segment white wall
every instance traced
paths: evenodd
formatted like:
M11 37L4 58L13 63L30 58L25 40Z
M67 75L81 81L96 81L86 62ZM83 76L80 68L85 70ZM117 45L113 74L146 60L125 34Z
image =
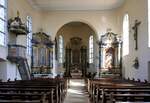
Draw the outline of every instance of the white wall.
M8 50L7 46L1 46L0 44L0 58L4 60L8 59L7 58L8 52Z
M116 17L117 13L116 10L110 10L108 11L55 11L47 12L43 12L43 14L42 14L44 18L43 21L44 26L43 27L47 34L51 35L53 39L54 39L59 29L64 25L70 22L75 21L79 21L88 24L96 33L98 38L99 36L100 35L106 33L106 29L108 28L112 28L113 32L118 33L117 19Z
M0 79L3 81L7 81L7 74L6 76L7 72L7 62L0 62Z
M12 62L7 61L7 79L8 81L9 77L12 82L16 77L17 80L21 80L21 77L19 73L17 65L14 63L10 63Z
M124 57L123 58L124 65L123 66L124 75L127 79L128 77L132 79L132 78L144 80L144 79L148 79L148 71L149 68L148 67L148 61L150 61L150 48L148 48L148 18L147 3L148 5L147 0L126 0L125 4L120 8L118 10L118 22L119 26L118 27L120 30L120 34L122 34L122 27L123 17L125 13L128 13L129 15L130 24L129 45L130 43L129 50L129 55L128 55ZM135 48L135 43L133 35L134 33L132 29L134 22L136 19L142 22L140 26L139 25L138 34L138 48L137 52L134 48ZM133 66L134 61L135 57L138 57L139 59L139 69L135 69ZM149 79L150 81L150 78Z
M40 27L41 29L42 23L42 16L40 12L41 11L38 11L32 8L28 2L26 1L28 0L8 0L8 19L12 17L16 17L17 16L17 12L18 10L20 14L20 18L21 18L23 23L26 23L26 18L27 16L31 16L32 17L33 27L33 32L35 32L39 31Z
M0 62L0 79L2 79L2 81L7 81L9 79L13 81L16 77L17 80L20 80L21 79L18 69L17 65L14 63L12 63L8 61L2 61L4 62Z

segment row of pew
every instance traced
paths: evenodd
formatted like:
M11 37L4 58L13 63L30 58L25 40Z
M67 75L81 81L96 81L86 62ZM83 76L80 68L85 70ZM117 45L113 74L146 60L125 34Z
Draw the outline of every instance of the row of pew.
M144 83L138 82L127 80L119 79L103 78L99 78L97 79L88 79L87 82L88 85L87 86L90 98L92 102L93 103L115 103L119 102L119 103L123 102L122 103L128 102L126 103L131 103L136 102L134 103L140 102L144 103L145 102L150 102L150 84L148 83Z
M67 81L66 79L58 78L36 78L38 79L26 80L20 80L4 82L0 82L0 103L63 103L63 99L66 93L67 89Z

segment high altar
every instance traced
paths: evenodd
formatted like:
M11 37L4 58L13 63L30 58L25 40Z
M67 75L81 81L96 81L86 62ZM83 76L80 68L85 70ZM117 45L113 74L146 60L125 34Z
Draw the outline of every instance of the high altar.
M87 48L86 46L82 44L82 39L78 37L74 37L70 39L70 41L67 46L65 52L66 50L66 56L64 57L66 57L65 61L66 59L65 63L66 65L65 64L66 69L65 72L65 76L75 78L79 78L84 77L86 76L87 60Z
M82 76L82 71L78 68L81 68L77 65L72 66L73 68L71 70L71 74L72 78L81 78Z

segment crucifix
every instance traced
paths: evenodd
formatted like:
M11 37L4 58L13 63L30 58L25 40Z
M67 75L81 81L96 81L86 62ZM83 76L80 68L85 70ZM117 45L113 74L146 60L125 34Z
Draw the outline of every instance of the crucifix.
M138 48L138 27L141 23L141 21L135 20L135 23L133 27L131 28L134 30L134 34L135 46L135 50L139 49Z

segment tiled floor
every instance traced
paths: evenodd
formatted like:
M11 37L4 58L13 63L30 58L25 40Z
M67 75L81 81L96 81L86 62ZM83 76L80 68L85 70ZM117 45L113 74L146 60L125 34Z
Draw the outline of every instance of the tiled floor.
M70 88L69 86L66 97L64 101L64 103L90 103L89 100L88 95L85 88L85 83L83 79L71 79L69 84Z

